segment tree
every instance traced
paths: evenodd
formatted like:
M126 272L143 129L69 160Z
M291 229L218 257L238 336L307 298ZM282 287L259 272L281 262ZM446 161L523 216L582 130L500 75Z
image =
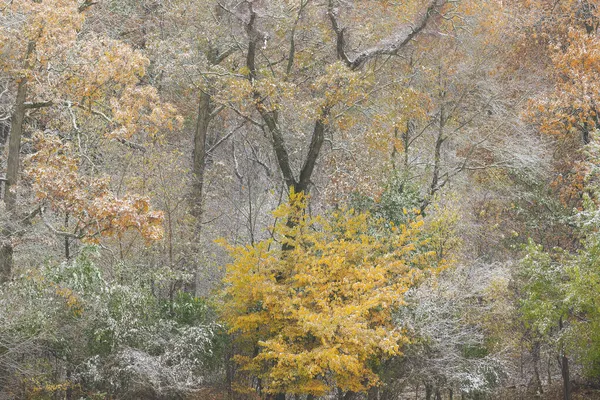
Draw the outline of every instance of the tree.
M524 39L521 45L533 48L523 59L535 58L533 65L536 69L544 71L541 75L546 78L538 95L533 98L527 111L529 119L542 133L550 135L557 142L557 150L553 158L558 172L553 184L560 196L561 201L569 206L581 209L585 172L582 164L583 158L581 151L584 145L589 143L591 133L598 128L598 69L600 46L598 35L599 11L597 5L587 0L579 1L568 0L555 3L543 1L541 7L527 2L520 10L528 21L524 26L524 30L529 32L530 39Z
M159 239L161 215L150 211L147 198L121 198L123 208L109 206L109 198L116 202L117 196L109 192L108 179L100 175L93 159L102 158L101 143L112 141L143 151L143 147L137 140L155 141L163 131L173 130L180 122L172 106L161 102L156 89L140 83L149 62L141 53L120 42L99 36L91 32L81 32L84 21L84 12L92 5L89 1L79 5L72 1L52 0L37 2L21 0L3 2L1 9L0 38L3 44L0 64L15 88L15 100L11 122L4 201L9 221L4 228L4 239L0 252L2 280L10 279L13 260L13 242L19 221L23 220L29 223L47 204L62 212L67 226L70 214L76 219L74 232L54 228L45 220L51 231L67 238L64 253L68 256L68 238L81 238L89 233L90 224L96 224L95 234L114 232L111 220L119 221L145 232L147 238ZM48 202L21 216L16 210L21 146L23 136L32 137L35 131L38 143L49 145L38 155L30 158L29 172L35 184L39 200ZM86 194L81 187L79 193L71 193L75 185L90 185L91 192ZM60 157L61 153L75 155L71 161ZM78 171L91 175L89 179L77 177ZM124 222L136 215L142 219ZM104 220L104 227L98 226L99 220ZM77 146L65 145L70 141Z
M544 341L554 344L563 381L563 399L567 400L571 399L571 381L566 331L570 316L569 304L567 301L566 290L568 255L563 255L563 260L560 259L560 252L554 255L545 251L542 247L530 241L526 255L522 262L522 268L517 272L520 280L519 290L522 294L519 310L522 320L529 331L538 359L534 360L537 385L541 386L537 364L539 360L539 342Z
M73 260L29 270L6 285L0 293L0 319L2 326L0 333L0 396L41 399L56 395L69 400L84 396L103 397L109 392L132 398L173 398L196 392L211 379L218 375L225 339L220 325L214 321L215 314L204 301L180 292L172 305L152 293L150 281L158 285L169 278L169 273L144 270L135 271L133 266L123 267L119 282L105 279L97 264L98 250L88 246Z
M337 211L328 218L310 217L304 212L306 199L300 194L290 193L290 202L280 207L274 214L285 221L275 227L275 239L266 240L251 246L228 247L235 260L227 267L226 284L222 314L239 347L236 359L243 371L258 379L257 388L259 392L323 395L336 387L344 391L355 392L363 391L379 382L370 362L401 353L403 346L411 340L404 330L393 327L392 312L405 304L404 293L424 275L447 267L445 260L435 261L435 256L427 248L421 231L423 222L419 219L386 232L379 221L370 220L369 214L356 214L350 211ZM274 240L282 241L287 250L275 245ZM284 222L293 218L293 226Z
M47 65L48 60L61 54L69 44L74 42L77 29L81 27L82 17L78 12L72 12L75 5L58 1L53 4L21 1L17 2L3 2L2 11L3 22L0 28L0 39L3 44L1 63L2 69L11 74L16 86L15 104L12 112L4 201L8 214L14 214L16 205L16 186L18 175L19 159L25 114L28 107L36 107L34 103L26 104L29 80L37 69L38 53L40 65ZM2 281L8 280L11 276L13 247L10 236L12 230L4 228L5 238L0 249L0 268Z
M163 214L157 211L151 211L148 198L134 195L117 198L108 186L108 179L85 177L79 173L80 158L74 153L69 145L64 143L56 136L39 134L34 137L37 152L28 158L28 167L25 172L31 181L44 222L52 232L66 237L96 241L102 236L122 235L131 228L136 228L147 241L160 240L163 234L162 224ZM70 216L74 221L70 232L59 231L52 227L44 216L44 209L47 205L61 214Z
M400 369L395 375L391 365L383 365L382 372L387 378L392 389L395 380L411 383L417 387L421 384L425 385L426 398L430 400L434 394L437 400L446 389L449 393L451 399L456 394L476 397L482 393L491 392L500 385L505 374L501 359L493 354L486 345L486 338L482 316L484 315L483 304L477 304L473 299L483 294L473 281L475 276L480 273L476 267L458 267L446 271L410 291L407 296L408 306L402 309L396 318L398 326L406 326L416 339L407 348L405 356L396 361ZM464 279L469 274L469 280Z
M271 144L278 168L289 190L308 192L326 137L326 132L337 121L365 100L378 82L375 68L367 67L372 61L396 56L443 11L446 2L441 0L430 1L424 6L418 2L393 7L384 1L377 3L378 9L388 9L403 16L401 26L382 24L380 33L368 32L352 22L367 15L367 6L357 3L341 3L333 0L324 5L302 0L297 4L288 5L283 2L217 2L222 21L231 25L233 32L244 33L246 41L241 58L239 53L229 61L235 67L232 74L220 65L213 65L204 75L221 77L218 84L226 89L212 100L230 109L233 114L245 119L263 131ZM375 44L362 50L353 50L357 36L366 34L368 41ZM308 146L298 156L292 150L305 135L308 139Z

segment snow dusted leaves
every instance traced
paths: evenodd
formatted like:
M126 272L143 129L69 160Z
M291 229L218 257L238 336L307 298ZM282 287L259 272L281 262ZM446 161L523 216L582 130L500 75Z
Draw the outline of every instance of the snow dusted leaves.
M175 108L170 104L161 102L157 90L153 87L149 86L137 87L127 88L119 99L115 98L111 99L111 106L113 114L113 120L118 126L108 136L112 138L130 139L134 135L143 135L148 139L154 140L161 136L164 132L173 130L182 126L183 122L182 117L177 115Z
M37 152L28 159L28 166L25 171L26 176L30 179L38 200L44 205L49 205L52 209L72 216L76 222L72 231L74 235L91 242L97 242L101 236L120 236L131 229L136 229L147 241L160 240L163 234L162 222L163 212L151 210L148 198L136 195L126 195L118 198L110 189L108 178L84 176L79 169L79 160L69 145L63 143L57 136L38 133L34 139Z
M541 122L540 128L543 132L559 136L568 134L574 130L587 133L594 129L598 124L598 107L600 88L600 77L598 73L600 69L600 39L594 34L588 34L582 30L571 28L568 33L565 43L557 43L552 46L552 61L554 68L556 81L555 89L548 98L544 98L534 103L534 112L538 112Z
M81 27L84 19L82 14L77 11L78 4L74 1L64 0L49 0L40 2L25 0L1 0L0 5L0 65L5 71L17 71L22 68L27 68L27 60L31 58L43 66L47 66L49 60L58 57L76 41L78 31ZM35 45L32 49L31 44Z

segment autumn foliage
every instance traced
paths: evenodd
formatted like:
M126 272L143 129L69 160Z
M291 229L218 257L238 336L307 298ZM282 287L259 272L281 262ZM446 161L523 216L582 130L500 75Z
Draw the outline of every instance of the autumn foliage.
M239 351L235 359L247 374L261 379L264 390L271 393L300 393L323 395L336 386L345 391L363 391L380 382L372 367L379 360L401 354L403 346L411 339L405 330L395 327L393 320L394 310L404 305L404 293L416 284L423 275L445 267L445 262L435 263L433 252L428 251L423 234L423 222L419 219L386 232L381 224L367 214L358 214L351 211L337 211L328 217L311 217L305 211L305 200L302 195L292 194L289 202L276 210L274 215L284 221L294 220L295 224L281 223L276 226L274 239L266 240L251 246L228 246L234 260L227 268L226 287L222 312L236 341Z
M72 151L71 146L63 143L60 138L39 133L35 138L36 153L28 159L29 168L25 171L26 176L30 179L37 198L42 207L48 206L53 210L69 216L75 220L71 235L90 241L97 241L100 236L123 235L128 229L135 229L147 240L157 240L162 238L163 231L162 227L163 215L161 211L151 211L148 197L136 195L117 196L111 191L108 178L86 176L79 171L79 158Z
M564 400L571 400L571 381L597 382L600 372L599 260L600 199L600 0L0 0L0 398L188 399L337 400L551 398L562 384Z

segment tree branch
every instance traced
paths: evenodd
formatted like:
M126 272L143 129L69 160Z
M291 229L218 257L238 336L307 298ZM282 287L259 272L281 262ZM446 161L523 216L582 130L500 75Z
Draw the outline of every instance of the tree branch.
M115 138L116 141L124 145L133 149L138 150L142 152L146 152L147 151L145 147L143 145L133 142L127 140L123 138Z
M27 109L37 109L44 108L50 106L54 104L52 100L48 101L38 102L25 102L24 104L24 108Z
M308 186L319 154L324 141L325 121L329 115L330 111L329 106L321 110L321 115L315 123L308 153L300 174L297 190L298 192L302 191L307 193Z
M266 125L270 133L277 160L284 179L288 188L296 187L297 183L294 177L290 164L289 155L285 147L285 142L281 131L278 124L278 116L277 111L273 110L269 111L266 106L258 91L254 89L253 96L256 104L256 108ZM248 79L252 84L257 77L256 70L256 55L257 41L260 36L255 28L256 14L252 6L252 3L248 3L250 17L248 22L245 27L249 39L246 60L246 66L248 69Z
M78 12L82 13L92 6L98 3L90 0L85 0L83 3L78 6Z
M46 220L43 207L40 207L40 211L39 212L42 220L45 226L53 233L58 236L64 237L68 238L79 239L83 238L83 235L77 235L69 232L61 231L55 228Z
M399 32L376 46L362 51L357 56L352 59L348 56L345 50L346 45L345 34L345 28L341 27L338 22L335 8L333 6L333 0L330 0L328 15L337 38L336 43L338 58L344 62L351 70L356 70L360 68L368 61L378 56L385 55L395 55L404 47L420 32L426 27L433 12L440 8L445 4L447 0L430 0L429 4L425 12L418 16L414 24L402 27Z

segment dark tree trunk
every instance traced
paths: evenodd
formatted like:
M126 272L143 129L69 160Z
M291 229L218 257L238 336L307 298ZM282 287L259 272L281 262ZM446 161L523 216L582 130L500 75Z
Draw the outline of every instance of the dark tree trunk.
M70 260L70 242L69 238L65 236L64 240L65 256L66 260ZM65 228L68 228L69 224L69 215L67 212L65 215Z
M539 371L540 355L540 346L541 346L539 341L535 341L532 347L531 354L532 354L534 371L534 387L535 391L539 392L540 394L543 393L543 389Z
M426 400L431 400L433 392L433 386L428 384L426 384L425 387L425 392Z
M199 100L198 117L194 137L193 162L192 171L194 175L192 202L192 211L194 216L200 220L202 212L204 178L206 162L206 143L209 125L211 118L211 102L210 95L205 92L201 92Z
M208 129L211 118L211 102L210 95L202 91L199 101L198 117L194 137L193 162L192 170L194 177L192 188L192 200L191 208L192 214L196 219L193 242L197 244L200 238L202 224L203 204L204 193L203 193L206 162L206 144ZM199 297L200 279L200 266L195 264L194 289L194 295ZM194 250L199 251L199 249Z
M234 397L233 383L235 370L235 364L233 360L233 356L234 352L233 345L231 342L228 347L227 351L225 355L226 385L227 395L227 399L232 400Z
M567 356L563 354L560 360L561 369L561 373L563 380L563 400L571 400L571 385L570 380L569 361Z
M26 81L23 77L18 83L15 109L11 117L11 124L9 142L4 200L8 220L2 231L4 237L0 246L0 282L5 282L11 279L13 263L13 252L12 237L13 229L11 225L15 213L16 203L16 186L18 175L21 142L23 130L23 124L26 110L25 106L26 92Z
M347 391L349 392L346 392L343 398L343 400L354 400L356 396L356 393L351 391Z
M68 367L67 374L67 380L69 387L66 389L65 400L72 400L73 398L73 392L71 379L72 375L70 367Z
M379 391L379 387L375 386L373 387L372 387L368 390L367 397L368 400L378 400Z
M559 362L561 369L561 373L563 381L563 400L571 400L571 388L570 379L569 362L568 358L565 353L563 348L559 357ZM564 328L562 315L559 320L559 329L561 330Z
M6 237L2 239L4 240L0 248L0 283L6 282L10 280L12 272L13 260L13 247L10 241L10 233L8 230L4 230Z
M447 120L447 118L443 104L440 109L438 131L436 138L433 163L433 168L430 186L427 194L421 204L420 211L424 212L427 207L438 190L440 190L443 185L444 187L445 181L440 183L441 173L441 152L442 146L446 140L444 133L445 124ZM440 95L440 99L443 103L445 95L443 91Z
M548 383L547 383L549 387L552 385L552 370L551 372L552 359L551 355L548 355L547 368L547 373Z

